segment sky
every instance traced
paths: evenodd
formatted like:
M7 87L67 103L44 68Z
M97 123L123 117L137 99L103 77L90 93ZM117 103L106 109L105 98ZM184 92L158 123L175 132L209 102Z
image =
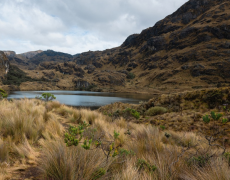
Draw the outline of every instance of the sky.
M0 0L0 50L10 50L14 51L18 54L30 51L51 49L56 51L65 52L73 55L79 53L88 51L103 50L119 46L123 43L128 36L135 33L139 33L144 29L151 27L158 21L177 10L183 4L188 0Z

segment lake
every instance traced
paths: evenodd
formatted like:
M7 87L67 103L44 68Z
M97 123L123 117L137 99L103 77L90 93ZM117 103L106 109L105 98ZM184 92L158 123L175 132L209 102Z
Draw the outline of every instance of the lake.
M37 96L41 96L42 93L47 92L54 94L56 98L56 100L63 104L70 105L68 106L84 107L88 107L93 109L102 106L116 102L121 102L126 103L137 104L141 101L148 101L151 97L152 99L153 95L144 94L124 93L116 93L100 92L80 91L65 91L59 90L61 91L15 91L11 92L8 96L8 99L34 98Z

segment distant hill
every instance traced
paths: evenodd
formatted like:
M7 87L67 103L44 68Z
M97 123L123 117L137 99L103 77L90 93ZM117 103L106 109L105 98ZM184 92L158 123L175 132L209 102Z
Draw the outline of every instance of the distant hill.
M69 54L60 52L58 52L51 50L46 50L48 51L44 51L38 54L31 58L30 57L30 62L31 62L37 65L44 61L49 62L47 61L60 62L58 63L62 62L71 61L73 60L73 56Z
M28 59L32 58L38 54L44 52L41 50L37 50L39 51L30 51L25 53L19 54L17 55L20 55Z

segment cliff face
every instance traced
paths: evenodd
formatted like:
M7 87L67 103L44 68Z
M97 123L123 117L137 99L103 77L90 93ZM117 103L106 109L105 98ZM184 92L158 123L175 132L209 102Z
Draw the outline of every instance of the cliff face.
M9 61L4 52L2 51L0 51L0 81L4 79L5 79L6 74L9 72L9 68L10 66Z
M0 63L1 73L0 71L1 75L3 74L7 74L9 71L9 65L10 67L9 61L4 52L0 51Z
M15 57L16 55L17 54L13 51L3 51L7 57Z

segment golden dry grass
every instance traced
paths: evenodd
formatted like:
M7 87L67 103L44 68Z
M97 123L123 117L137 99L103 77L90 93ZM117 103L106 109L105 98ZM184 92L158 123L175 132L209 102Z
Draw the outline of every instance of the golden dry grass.
M36 179L70 180L81 179L114 179L139 179L154 179L158 180L179 179L200 179L205 180L228 179L230 174L227 161L223 157L213 159L203 167L192 164L186 159L190 154L196 152L194 147L182 154L183 149L187 147L189 142L192 146L198 144L200 148L204 150L208 147L202 136L199 136L192 132L175 132L171 130L163 131L157 127L150 124L137 124L132 122L128 122L123 118L113 120L109 117L98 112L85 109L77 109L63 105L57 102L45 102L38 100L32 100L24 99L11 102L4 100L0 102L1 116L0 159L1 162L0 179L9 179L13 172L17 174L18 170L24 168L25 170L32 165L37 167L39 174ZM89 128L84 132L84 136L89 137L95 128L94 138L102 137L105 140L111 140L115 129L120 134L115 143L121 148L134 151L135 155L119 156L106 158L102 150L92 145L92 150L85 150L80 145L76 147L66 147L64 140L64 133L68 128L69 125L78 125L83 122L90 123ZM138 163L140 159L145 161L150 165L154 165L157 169L152 172L146 168L139 168ZM165 137L165 133L171 134L169 138ZM172 119L178 114L170 114ZM106 173L100 174L102 170ZM212 151L216 150L220 151L214 148Z

